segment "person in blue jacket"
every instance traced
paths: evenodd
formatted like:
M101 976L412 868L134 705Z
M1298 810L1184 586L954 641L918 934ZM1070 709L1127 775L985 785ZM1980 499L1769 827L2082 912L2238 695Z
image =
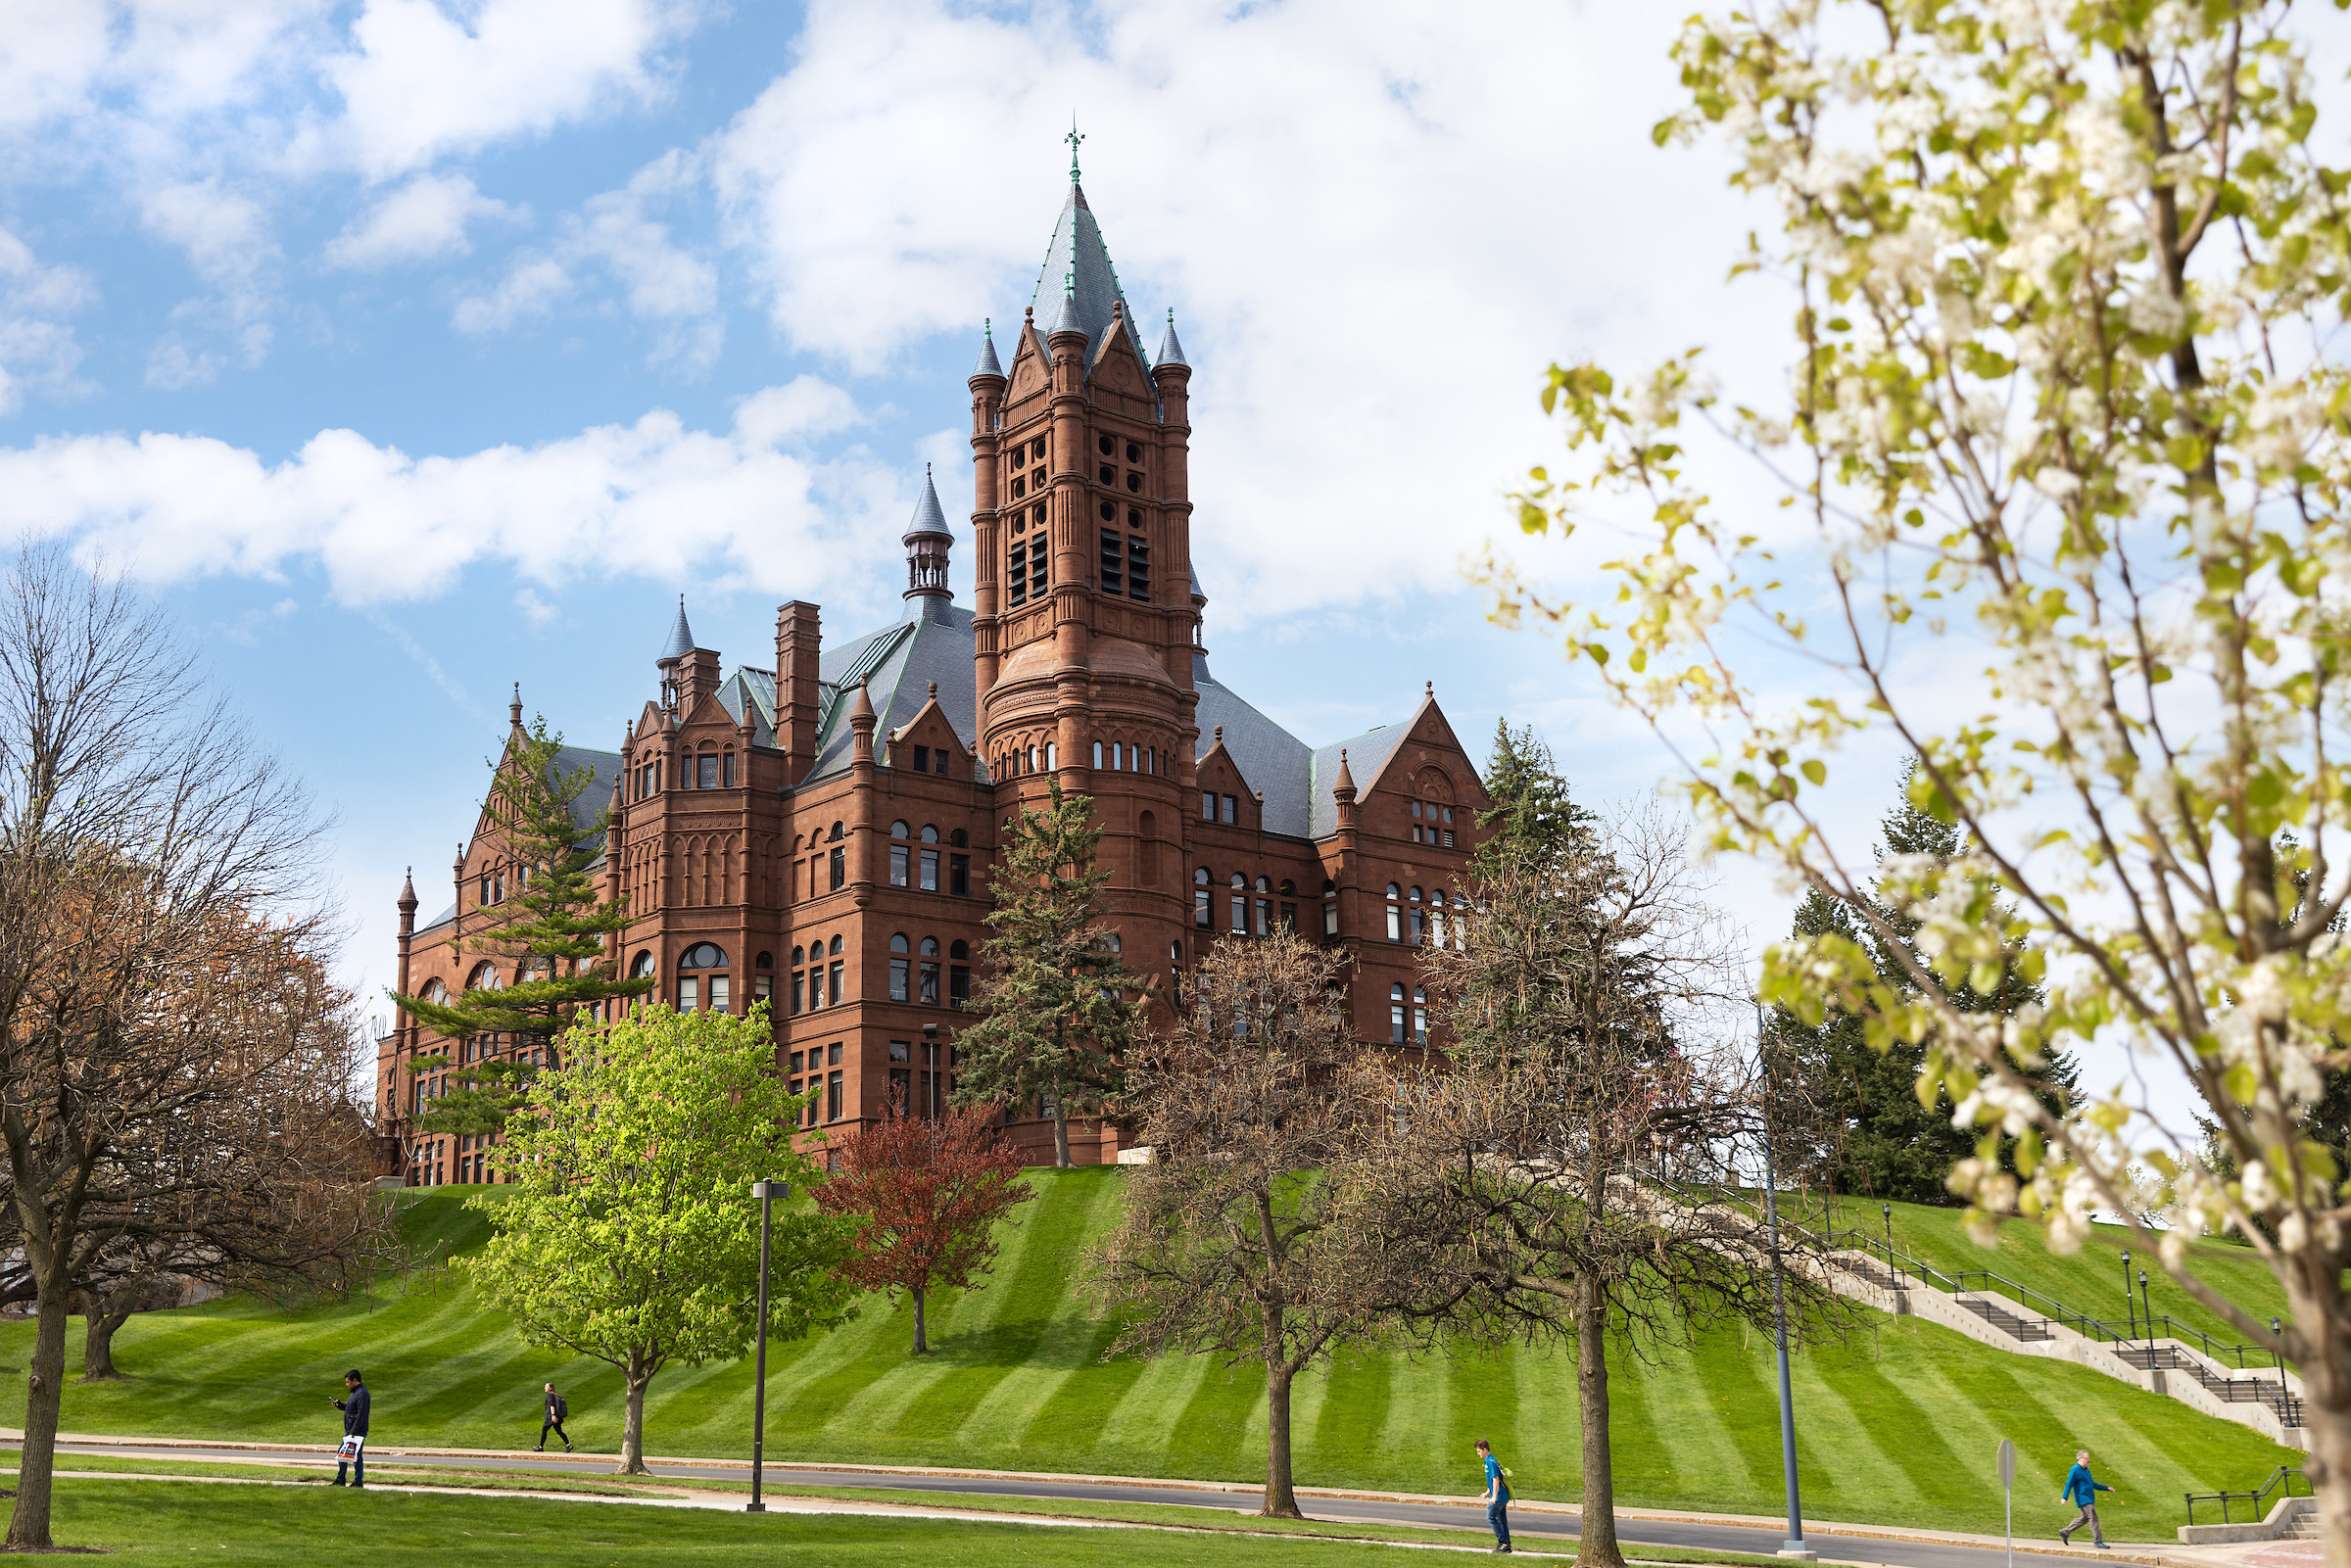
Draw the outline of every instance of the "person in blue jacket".
M2078 1505L2080 1513L2059 1535L2060 1542L2070 1545L2070 1535L2087 1525L2092 1530L2094 1545L2102 1549L2108 1545L2103 1537L2096 1502L2097 1493L2116 1491L2112 1487L2096 1482L2089 1470L2089 1450L2078 1450L2075 1461L2065 1480L2060 1500Z
M1508 1506L1511 1496L1503 1469L1485 1439L1476 1440L1474 1448L1483 1464L1488 1520L1498 1542L1492 1551L1502 1553L1512 1553L1508 1519Z
M334 1485L345 1485L346 1469L351 1472L350 1486L364 1487L364 1447L369 1426L370 1395L358 1368L346 1372L347 1398L331 1402L344 1412L345 1449L349 1456L347 1461L339 1451L338 1473Z

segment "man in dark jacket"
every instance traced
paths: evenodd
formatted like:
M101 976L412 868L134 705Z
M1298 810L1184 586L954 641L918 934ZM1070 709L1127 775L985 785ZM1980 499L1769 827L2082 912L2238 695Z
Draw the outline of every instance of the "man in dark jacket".
M563 1440L565 1452L573 1452L573 1445L561 1425L568 1413L567 1402L551 1382L545 1385L544 1394L545 1404L543 1426L536 1451L544 1451L546 1439L550 1430Z
M2106 1549L2096 1502L2097 1494L2117 1490L2107 1485L2096 1482L2089 1469L2089 1450L2079 1450L2063 1485L2060 1500L2080 1507L2080 1513L2058 1536L2061 1542L2070 1545L2070 1535L2087 1525L2091 1529L2095 1546Z
M338 1453L338 1472L334 1485L345 1485L346 1469L351 1473L350 1486L364 1487L364 1448L369 1426L370 1395L358 1368L346 1372L347 1398L331 1401L344 1414L344 1442Z

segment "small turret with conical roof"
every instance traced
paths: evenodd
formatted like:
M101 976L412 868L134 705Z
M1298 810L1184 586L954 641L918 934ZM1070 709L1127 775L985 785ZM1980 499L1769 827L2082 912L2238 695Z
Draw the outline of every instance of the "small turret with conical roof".
M949 561L952 540L928 463L923 490L912 519L901 540L907 549L908 583L904 594L922 619L934 606L942 607L951 602Z
M1176 333L1174 310L1171 307L1167 313L1167 321L1160 347L1154 361L1155 368L1172 365L1183 365L1189 367Z
M977 363L970 379L975 381L984 378L1003 379L1003 372L992 340L992 320L984 320L984 340Z
M681 662L694 650L696 643L687 616L684 594L681 594L673 627L663 650L655 663L661 682L661 702L664 707L674 706L676 701L678 673Z

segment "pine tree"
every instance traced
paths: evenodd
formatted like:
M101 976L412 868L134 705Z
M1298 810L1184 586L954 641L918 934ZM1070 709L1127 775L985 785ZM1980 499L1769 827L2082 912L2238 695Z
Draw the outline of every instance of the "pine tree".
M1513 733L1505 720L1499 722L1484 783L1493 805L1477 815L1478 826L1492 833L1471 861L1473 873L1490 872L1506 858L1537 864L1557 864L1565 851L1589 837L1594 817L1590 811L1574 802L1548 747L1529 727Z
M607 809L582 821L575 808L594 776L591 767L561 768L561 736L549 734L543 716L526 732L517 725L494 773L485 811L522 870L519 889L488 911L486 923L465 937L458 950L525 959L529 977L513 985L470 989L448 1003L394 993L395 1002L423 1025L457 1043L509 1034L524 1047L552 1043L594 1003L645 994L654 981L618 979L610 946L628 919L624 900L601 900L588 870L602 851L610 823ZM465 1063L449 1073L450 1090L416 1119L425 1131L473 1136L497 1134L519 1104L536 1067L515 1056ZM451 1068L446 1054L413 1061L412 1076Z
M1947 1205L1961 1202L1945 1187L1944 1172L1975 1150L1975 1134L1952 1126L1953 1107L1946 1093L1925 1107L1915 1093L1925 1048L1897 1040L1883 1054L1866 1044L1860 1018L1830 1007L1818 1026L1806 1026L1784 1009L1776 1009L1765 1027L1773 1074L1792 1074L1818 1121L1842 1131L1809 1152L1817 1165L1812 1173L1836 1192L1887 1200ZM1897 804L1882 821L1877 860L1920 855L1945 864L1965 853L1959 832L1912 801L1915 758L1904 767ZM1871 952L1882 979L1902 992L1917 988L1895 944L1876 929L1862 930L1847 907L1811 892L1800 903L1791 928L1796 937L1839 934ZM2043 993L2012 963L1989 992L1965 982L1948 993L1962 1012L2009 1014L2041 1003ZM2042 1066L2029 1071L2052 1106L2078 1088L2078 1067L2067 1053L2053 1052ZM1914 944L1920 922L1883 901L1878 911L1909 958L1926 968L1926 958Z
M985 920L997 932L981 947L989 971L973 1002L982 1017L957 1038L956 1103L1025 1108L1041 1098L1053 1121L1057 1166L1069 1167L1069 1116L1098 1113L1122 1086L1124 1055L1139 1034L1146 1003L1141 979L1127 971L1113 939L1095 927L1099 890L1110 879L1096 866L1100 831L1093 823L1090 796L1065 797L1056 782L1047 808L1009 819L990 884L995 906Z

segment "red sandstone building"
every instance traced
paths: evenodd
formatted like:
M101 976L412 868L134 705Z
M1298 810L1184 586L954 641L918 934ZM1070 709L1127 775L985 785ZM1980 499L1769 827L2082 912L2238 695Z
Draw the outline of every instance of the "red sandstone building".
M1417 988L1415 946L1447 938L1483 787L1431 694L1400 721L1319 748L1294 737L1209 674L1190 539L1188 366L1170 316L1155 353L1146 353L1074 168L1071 190L1007 367L986 337L970 387L977 571L971 611L953 602L947 525L929 478L907 534L906 614L896 624L825 646L818 605L795 601L779 608L773 661L725 671L720 652L696 645L682 603L649 697L611 752L570 749L564 765L596 770L582 808L613 813L600 876L634 915L620 949L623 972L655 978L654 999L672 1006L742 1011L765 999L777 1023L779 1069L794 1090L815 1090L811 1128L875 1117L893 1100L930 1113L952 1089L955 1036L974 984L999 823L1045 798L1050 781L1094 799L1103 836L1106 924L1130 969L1168 980L1214 940L1261 935L1284 923L1354 951L1354 1018L1367 1040L1426 1047L1426 997ZM518 879L495 835L481 822L454 869L452 908L420 927L412 884L402 895L399 980L403 992L513 982L518 962L457 949ZM440 1085L408 1065L449 1047L406 1018L379 1043L378 1107L417 1185L481 1179L474 1141L417 1132L413 1117ZM1049 1160L1050 1127L1033 1105L1007 1110L1013 1137ZM1075 1157L1108 1162L1119 1148L1114 1124L1074 1125Z

